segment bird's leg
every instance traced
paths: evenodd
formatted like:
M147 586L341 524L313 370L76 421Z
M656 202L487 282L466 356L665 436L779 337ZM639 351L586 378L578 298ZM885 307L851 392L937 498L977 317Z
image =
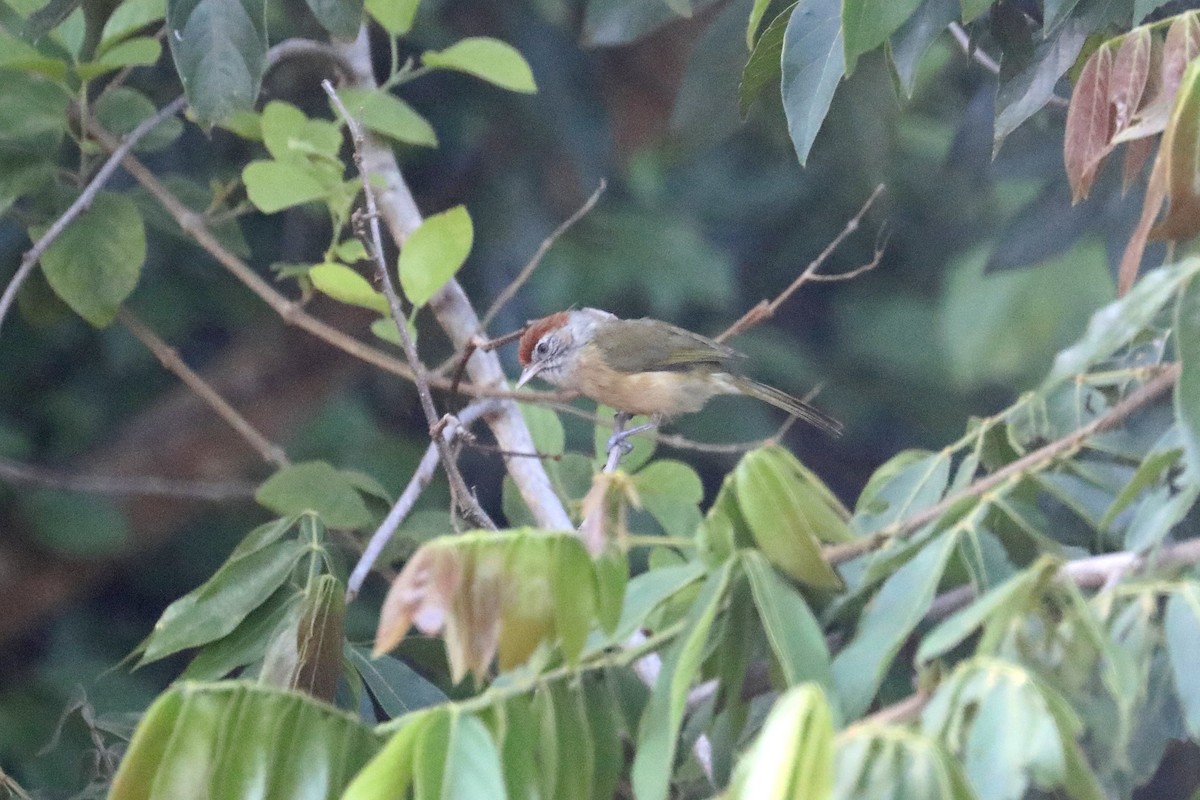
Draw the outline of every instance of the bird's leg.
M608 440L606 451L611 452L614 447L621 447L622 453L627 454L633 450L633 446L628 440L632 435L656 428L657 422L651 421L626 430L624 426L630 421L632 415L624 412L617 412L614 417L613 433Z

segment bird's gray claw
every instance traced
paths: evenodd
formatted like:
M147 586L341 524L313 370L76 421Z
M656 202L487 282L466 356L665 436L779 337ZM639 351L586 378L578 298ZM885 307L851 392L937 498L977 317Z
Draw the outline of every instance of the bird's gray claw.
M624 455L628 455L634 448L633 444L629 441L629 432L620 432L609 437L606 447L606 452L609 452L616 447L619 447Z

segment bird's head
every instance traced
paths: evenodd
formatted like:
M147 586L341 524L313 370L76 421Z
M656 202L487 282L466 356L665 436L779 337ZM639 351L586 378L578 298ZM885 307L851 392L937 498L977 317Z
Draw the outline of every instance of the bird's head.
M580 357L584 347L593 341L598 326L617 317L607 312L591 308L563 311L531 322L520 340L518 357L523 370L515 386L520 387L536 376L552 384L569 389L576 388Z

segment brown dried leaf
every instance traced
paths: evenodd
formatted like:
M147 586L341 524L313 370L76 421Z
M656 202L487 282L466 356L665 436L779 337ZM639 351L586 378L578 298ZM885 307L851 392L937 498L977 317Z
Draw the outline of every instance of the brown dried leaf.
M1067 175L1072 189L1073 203L1086 198L1112 137L1114 117L1109 90L1113 70L1114 52L1111 42L1106 42L1089 57L1076 84L1069 106L1064 137L1064 159Z
M414 622L422 632L432 635L441 631L449 608L445 598L453 598L461 581L461 571L452 555L447 559L443 554L446 548L433 544L421 548L409 560L390 588L381 609L373 657L386 653L401 642Z
M479 677L484 676L496 654L500 638L501 615L506 601L510 576L506 569L503 551L493 542L474 541L452 548L458 557L457 563L463 577L452 598L448 598L451 610L446 619L444 638L454 683L461 681L468 671Z
M1109 89L1109 96L1113 111L1113 133L1117 134L1129 126L1142 101L1147 84L1151 62L1153 37L1147 27L1139 27L1123 37L1114 59Z
M1165 160L1161 148L1148 182L1141 216L1124 251L1118 272L1118 296L1124 296L1132 286L1137 275L1152 227L1165 199Z

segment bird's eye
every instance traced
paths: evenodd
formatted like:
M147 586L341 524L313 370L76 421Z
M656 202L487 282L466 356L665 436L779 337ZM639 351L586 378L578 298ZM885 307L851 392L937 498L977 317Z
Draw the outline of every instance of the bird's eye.
M543 340L538 342L534 349L535 354L540 356L544 356L548 351L549 347L547 341Z

